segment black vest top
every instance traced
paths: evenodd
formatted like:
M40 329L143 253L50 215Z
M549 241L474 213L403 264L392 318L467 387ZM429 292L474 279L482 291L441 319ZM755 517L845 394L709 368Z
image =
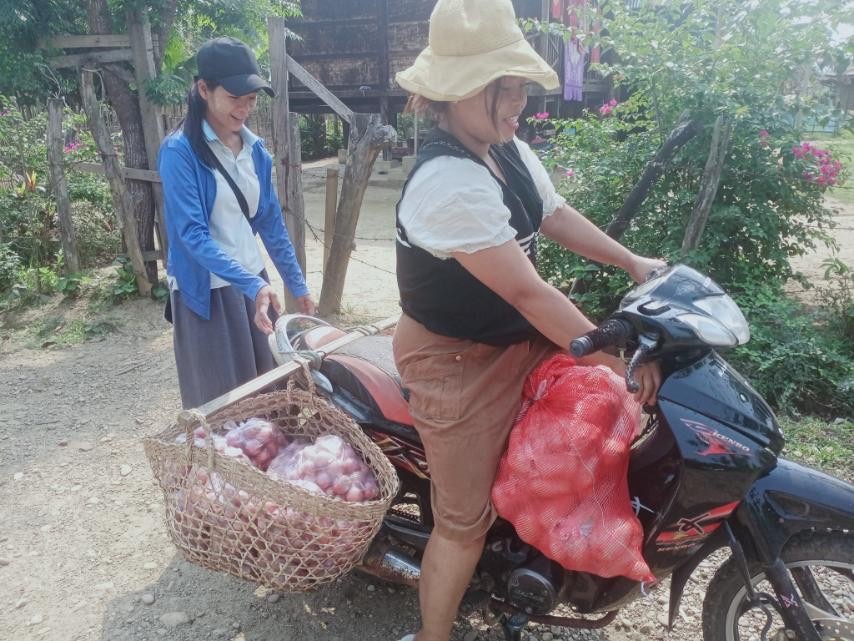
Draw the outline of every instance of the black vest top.
M453 258L441 259L410 243L398 215L396 251L398 283L402 308L405 313L435 333L456 338L468 339L496 346L506 346L534 338L540 334L519 312L475 277ZM493 176L502 189L504 203L511 213L510 224L516 232L516 240L531 261L536 267L536 241L543 214L543 204L530 173L525 165L515 144L511 142L490 147L490 153L503 172L506 183ZM420 148L416 162L403 189L404 195L409 182L422 165L429 160L444 155L469 159L489 169L485 162L466 148L453 136L437 128L432 131Z

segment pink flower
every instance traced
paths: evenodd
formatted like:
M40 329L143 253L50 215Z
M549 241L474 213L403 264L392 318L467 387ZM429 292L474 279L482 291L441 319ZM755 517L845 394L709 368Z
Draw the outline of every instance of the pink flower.
M791 151L794 156L799 159L803 158L806 154L807 153L802 147L798 146L794 146Z
M534 114L533 118L536 120L545 120L549 118L549 112L539 112L535 114Z
M770 134L769 133L767 130L764 129L759 131L759 136L761 139L768 138Z
M565 176L568 178L570 178L574 176L574 170L570 168L565 170Z
M616 107L618 103L616 99L611 99L608 103L608 105L612 107Z
M609 115L613 110L612 106L607 104L603 104L599 109L599 111L600 115L605 116Z
M82 147L82 143L79 141L74 141L65 145L63 149L65 153L69 153L74 151Z

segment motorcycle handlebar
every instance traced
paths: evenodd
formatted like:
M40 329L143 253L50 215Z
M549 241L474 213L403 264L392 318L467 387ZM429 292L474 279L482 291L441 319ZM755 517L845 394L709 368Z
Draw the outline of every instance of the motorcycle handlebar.
M621 319L613 318L605 321L597 327L570 342L570 353L577 358L585 356L608 347L617 345L634 335L634 329L631 324Z

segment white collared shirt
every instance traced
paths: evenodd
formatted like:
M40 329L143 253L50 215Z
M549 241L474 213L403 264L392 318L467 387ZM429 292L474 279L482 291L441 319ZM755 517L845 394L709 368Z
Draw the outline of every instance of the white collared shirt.
M510 224L511 211L504 205L502 189L487 168L469 159L446 155L428 160L410 180L400 204L398 216L409 242L445 260L454 252L471 253L500 245L516 237L516 231ZM522 159L531 174L543 203L543 218L550 215L566 202L557 192L538 156L526 143L516 138L515 143Z
M241 209L236 196L222 173L215 169L216 187L216 196L209 220L209 226L212 239L220 245L225 253L233 258L252 274L259 274L264 268L264 261L253 232ZM253 145L259 139L245 125L241 131L243 146L240 152L236 155L225 144L221 142L206 120L202 127L209 146L245 197L250 217L254 218L258 208L260 193L260 187L252 154ZM227 286L230 283L211 273L211 289Z
M214 169L216 184L216 195L209 219L209 229L211 237L225 253L242 265L249 272L256 275L264 269L265 265L254 234L241 209L233 190L219 170ZM259 138L244 126L241 131L243 147L237 155L221 141L207 121L203 121L202 129L208 145L245 197L250 217L255 218L260 198L260 187L252 153L253 146ZM217 289L231 284L211 272L210 289ZM178 286L174 278L168 277L170 289L177 290Z

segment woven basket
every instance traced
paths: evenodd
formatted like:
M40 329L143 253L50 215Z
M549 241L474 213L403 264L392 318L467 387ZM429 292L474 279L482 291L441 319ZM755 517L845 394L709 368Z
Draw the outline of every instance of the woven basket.
M290 386L287 390L261 395L240 402L211 416L206 422L200 413L183 412L177 423L154 437L144 439L145 451L165 499L167 525L171 539L189 561L211 569L223 571L279 591L301 592L332 581L351 570L362 559L400 485L393 467L381 451L346 414L311 393ZM218 431L227 420L241 421L250 417L264 418L278 427L289 437L313 437L332 433L343 438L361 455L378 479L379 499L358 504L311 493L295 485L275 480L248 463L220 455L212 447L210 433ZM206 448L194 447L191 431L202 423L208 433ZM176 443L177 436L187 433L187 444Z

